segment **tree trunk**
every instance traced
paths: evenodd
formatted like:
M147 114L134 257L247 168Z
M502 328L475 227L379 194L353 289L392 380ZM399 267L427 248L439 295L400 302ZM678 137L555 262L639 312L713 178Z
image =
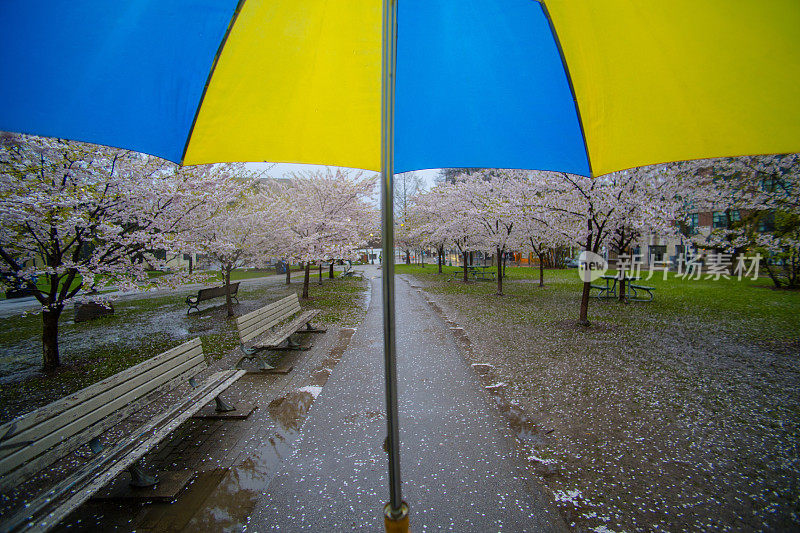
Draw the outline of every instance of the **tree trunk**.
M231 296L230 291L230 274L233 267L232 263L225 265L224 279L226 290L226 298L227 316L231 317L235 316L233 309Z
M411 264L410 257L410 252L411 251L407 250L405 252L405 263L406 265L410 265Z
M542 256L538 256L539 262L539 270L540 276L539 285L540 287L544 287L544 263L543 258Z
M765 270L766 270L776 289L780 289L781 287L781 283L779 279L773 272L769 264L765 262Z
M464 251L466 252L462 252L463 260L463 280L466 284L468 281L468 266L467 262L468 252Z
M625 289L625 281L624 274L623 274L619 276L619 300L620 302L624 302L626 298Z
M444 254L443 247L438 247L437 250L438 269L438 273L441 274L444 261Z
M43 351L43 369L46 373L55 370L60 364L60 359L58 341L58 323L64 305L57 305L54 310L48 307L44 308L42 315L43 325L42 335Z
M329 279L334 279L334 264L333 260L332 260L329 267Z
M290 285L291 281L291 265L289 261L288 260L285 264L286 272L285 283L286 285Z
M503 263L501 259L497 265L497 289L496 296L503 296L502 289L502 283L503 275L502 277L503 269ZM496 249L498 257L502 257L501 254L501 250L498 246Z
M190 253L189 256L189 262L188 271L189 275L192 275L193 271L193 254Z
M305 269L304 274L304 279L302 295L302 299L309 299L309 291L310 269L310 263L308 260L304 265Z
M319 280L318 284L321 285L323 284L323 270L322 261L320 261L318 271L318 276Z
M585 281L583 285L583 289L579 315L579 325L587 326L591 324L588 320L588 314L589 296L591 288L591 281ZM593 237L593 231L592 220L590 217L587 221L587 231L588 229L585 251L594 251L592 247Z
M591 282L584 282L583 287L582 297L580 307L579 325L587 326L591 324L588 320L588 309L590 289Z

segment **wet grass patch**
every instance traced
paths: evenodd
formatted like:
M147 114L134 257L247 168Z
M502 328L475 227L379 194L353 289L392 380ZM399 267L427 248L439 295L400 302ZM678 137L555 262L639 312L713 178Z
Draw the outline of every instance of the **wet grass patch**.
M220 360L239 344L235 321L228 318L223 297L204 304L199 311L187 315L186 295L196 294L196 289L177 289L168 293L142 293L113 301L115 315L75 324L71 305L63 314L59 326L59 344L62 366L57 372L47 375L42 373L41 314L33 313L0 319L0 423L58 399L196 337L200 337L209 364ZM347 279L326 280L322 286L311 284L312 301L302 302L303 307L322 309L318 320L323 323L350 326L358 324L365 314L366 281L351 278ZM302 289L302 280L296 277L288 287L278 278L241 284L234 310L238 317Z
M413 275L454 320L461 324L475 347L472 362L493 364L498 380L508 384L508 398L550 431L543 445L528 449L529 456L557 461L545 470L532 459L531 467L555 494L573 494L577 497L557 500L563 516L579 530L707 530L711 529L794 530L800 527L800 486L796 483L800 470L795 456L800 443L800 359L797 352L800 327L800 292L769 290L767 280L679 279L671 272L665 281L660 273L638 283L656 288L654 301L623 304L616 300L590 300L590 329L576 326L582 285L574 269L545 271L546 290L538 289L538 269L509 268L502 298L495 296L496 283L479 281L459 282L461 272L453 266L439 276L435 268L398 265L398 274Z
M310 300L301 300L301 304L304 309L322 309L321 313L317 316L315 321L324 324L335 324L345 327L354 326L361 322L366 312L366 305L365 296L368 286L367 281L357 277L340 277L333 280L326 279L321 286L316 282L312 282L309 291Z

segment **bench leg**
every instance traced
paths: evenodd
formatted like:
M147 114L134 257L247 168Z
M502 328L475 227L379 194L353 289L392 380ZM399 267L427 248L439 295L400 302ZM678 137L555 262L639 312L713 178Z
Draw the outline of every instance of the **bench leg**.
M130 485L139 488L143 488L155 486L158 482L158 480L156 476L148 474L141 466L139 461L136 462L127 469L131 475L131 480Z
M143 488L155 486L158 482L157 477L149 474L142 468L139 460L137 461L128 468L131 478L130 485L139 488ZM104 448L98 437L94 437L88 444L93 454L99 454Z
M230 412L236 410L235 406L230 405L223 399L219 395L214 398L216 404L215 411L218 412Z
M327 329L314 327L310 322L306 322L306 328L299 331L301 333L324 333L328 330Z
M258 370L262 371L271 370L275 370L275 368L263 359L260 354L249 354L251 355L246 355L240 358L236 364L235 368L242 370L241 365L243 361L248 360L253 360L259 362Z
M269 349L280 351L293 350L308 351L312 346L312 344L304 345L299 344L294 341L290 335L286 340L286 344L279 346L272 347Z
M199 309L197 305L190 305L188 310L187 308L187 316L189 315L191 310L194 309L199 313Z

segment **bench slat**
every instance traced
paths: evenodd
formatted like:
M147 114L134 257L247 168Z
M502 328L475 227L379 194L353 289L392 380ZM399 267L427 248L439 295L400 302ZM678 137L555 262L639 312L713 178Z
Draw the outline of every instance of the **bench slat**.
M161 369L155 368L130 380L131 388L122 394L111 397L111 391L106 395L101 395L84 402L65 412L63 416L54 419L52 424L40 424L31 431L26 431L4 442L9 443L22 440L33 440L32 444L23 448L14 450L0 461L0 472L6 473L25 462L43 453L52 446L61 443L70 448L67 442L74 442L74 448L87 441L81 434L83 430L100 421L118 409L154 391L176 376L188 372L195 374L206 367L204 356L200 353L192 358L159 374L153 375ZM57 458L47 454L51 462ZM64 452L62 445L60 455Z
M217 287L202 289L198 290L198 294L196 298L197 302L203 301L214 298L224 296L226 295L226 286L219 286ZM231 289L230 291L232 296L238 294L239 281L230 285Z
M238 328L242 331L258 328L265 322L273 319L276 317L285 317L290 316L301 309L299 303L295 302L288 302L287 304L270 309L266 309L262 308L262 312L257 316L248 318L246 321L239 321Z
M257 337L270 329L287 318L300 311L299 305L297 308L287 308L279 313L272 313L264 317L263 320L248 327L240 330L240 337L243 343Z
M244 343L262 334L283 320L300 311L299 299L295 293L272 304L270 304L237 319L237 326L241 341Z
M299 300L296 293L293 294L241 316L236 319L238 325L244 326L258 320L261 315L272 312L275 310L283 309L285 307L291 307L295 305L299 305Z
M160 389L155 390L147 395L122 407L102 420L83 431L80 436L82 442L87 442L94 438L99 436L107 430L126 418L133 415L159 395L173 388L178 384L184 383L196 374L195 369L190 369L176 376ZM44 454L32 460L27 462L10 473L3 475L1 486L9 486L26 479L32 474L53 463L57 459L66 455L77 448L74 440L65 440L52 447ZM140 419L139 423L144 423L146 419Z
M187 353L188 357L174 358L169 361L169 365L164 364L149 369L122 382L98 395L84 400L63 411L56 416L44 420L38 424L30 426L21 431L17 431L10 437L2 442L7 445L24 440L35 440L87 415L93 411L106 405L110 401L123 396L130 397L132 392L137 398L144 396L166 384L172 377L180 373L191 371L198 374L205 366L205 360L200 347Z
M188 354L192 356L202 352L202 346L199 338L195 338L165 352L87 387L31 412L25 414L0 426L0 435L5 435L13 423L17 425L11 435L20 433L26 429L58 414L70 408L76 403L98 395L122 382L126 381L150 368L163 364L174 358L179 358Z
M182 402L151 421L114 447L109 447L85 465L77 472L46 493L39 496L5 523L10 530L30 521L35 523L28 531L47 531L119 474L139 459L181 424L246 373L244 370L229 370L215 373Z
M266 338L256 343L255 347L262 348L268 348L278 346L292 334L296 332L301 326L314 318L321 310L310 310L303 313L287 324L271 334Z

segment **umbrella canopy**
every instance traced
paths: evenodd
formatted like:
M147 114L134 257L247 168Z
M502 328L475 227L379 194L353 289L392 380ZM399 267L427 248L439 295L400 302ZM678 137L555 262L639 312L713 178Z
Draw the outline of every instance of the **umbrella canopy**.
M793 0L747 2L680 0L549 0L544 4L530 0L402 0L398 6L395 148L395 171L445 167L533 168L596 175L640 165L697 158L800 151L800 4ZM130 0L121 4L95 0L69 1L4 2L0 19L1 130L69 138L143 151L185 164L231 161L267 161L327 164L377 170L381 167L381 0L241 0Z
M391 501L385 509L387 524L408 524L407 508L401 503L394 344L392 172L445 167L540 168L593 176L640 165L698 158L800 151L800 4L795 0L732 1L728 0L446 0L130 0L121 3L104 0L19 0L4 2L0 11L0 130L73 139L142 151L184 164L244 161L316 163L382 171L384 338Z

